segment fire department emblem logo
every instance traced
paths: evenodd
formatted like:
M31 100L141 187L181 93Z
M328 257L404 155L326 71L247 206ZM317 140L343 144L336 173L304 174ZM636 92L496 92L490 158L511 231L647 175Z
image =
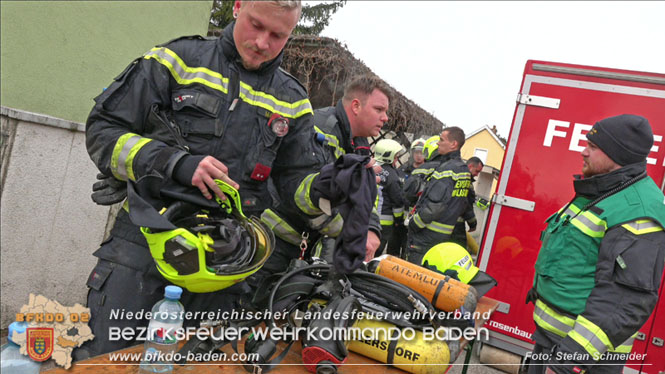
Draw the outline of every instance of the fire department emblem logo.
M52 356L54 345L54 332L53 328L27 328L26 333L27 347L28 356L35 361L39 361L39 362L48 360Z

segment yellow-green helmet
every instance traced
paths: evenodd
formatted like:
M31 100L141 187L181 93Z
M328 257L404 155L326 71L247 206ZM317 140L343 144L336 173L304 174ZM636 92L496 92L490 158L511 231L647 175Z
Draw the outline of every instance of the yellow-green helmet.
M238 192L223 181L215 180L229 198L223 202L218 199L219 209L204 208L188 203L178 202L159 212L179 228L172 230L156 232L146 227L141 227L141 231L145 237L158 270L164 278L174 284L196 293L212 292L229 287L243 280L261 268L274 249L275 241L272 231L258 219L254 217L247 219L241 211Z
M438 143L439 139L440 139L438 135L436 135L431 137L426 140L423 149L423 153L425 157L425 160L428 161L432 159L437 152L438 148Z
M395 159L398 154L403 151L402 145L396 141L392 139L382 139L377 142L374 148L375 159L381 164L391 164Z
M459 280L467 285L474 277L478 273L479 269L473 265L473 261L470 255L463 247L458 244L450 242L444 242L434 246L427 252L423 258L422 263L423 267L434 267L438 271L442 273L448 270L453 270L457 272Z

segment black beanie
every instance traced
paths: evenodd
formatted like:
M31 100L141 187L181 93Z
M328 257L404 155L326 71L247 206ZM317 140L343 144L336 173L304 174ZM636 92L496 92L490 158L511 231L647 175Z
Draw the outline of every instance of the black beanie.
M590 131L586 135L587 139L599 147L608 157L621 166L644 161L649 153L654 142L652 130L647 119L640 116L629 114L625 114L617 116L611 117L596 122Z

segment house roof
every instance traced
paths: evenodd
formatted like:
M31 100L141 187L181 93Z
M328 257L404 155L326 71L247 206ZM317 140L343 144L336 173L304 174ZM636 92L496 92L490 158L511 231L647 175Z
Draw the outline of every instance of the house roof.
M466 134L466 139L468 139L485 130L490 133L490 134L500 146L504 149L505 149L505 144L487 125L484 126L474 131L467 135Z

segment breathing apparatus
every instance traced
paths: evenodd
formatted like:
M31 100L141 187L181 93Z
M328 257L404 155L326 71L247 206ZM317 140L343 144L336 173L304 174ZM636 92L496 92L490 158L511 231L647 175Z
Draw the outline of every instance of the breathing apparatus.
M359 327L365 329L392 326L396 329L411 328L417 331L429 326L437 328L444 326L446 321L439 321L434 308L427 298L407 286L373 272L369 269L362 269L346 275L336 273L334 267L319 259L314 263L294 258L285 273L273 275L271 280L259 285L260 294L269 294L267 300L257 305L260 310L266 310L268 318L264 320L267 328L288 329L299 327L310 327L308 336L301 336L302 346L302 360L309 372L322 373L335 373L345 361L349 350L365 355L415 373L427 368L442 366L424 366L419 364L447 364L451 357L455 357L460 348L457 341L427 342L420 338L408 341L396 340L391 337L379 343L386 346L387 350L376 350L359 341L345 341L341 339L330 339L318 333L327 328ZM251 362L245 362L244 366L247 371L269 371L282 361L296 340L286 340L287 346L279 355L277 347L279 342L271 339L261 339L255 335L250 335L244 345L246 353L258 353ZM226 342L211 346L203 342L190 345L191 340L187 344L198 351L218 349ZM278 314L289 316L284 320L274 320ZM384 316L381 321L376 319L379 312ZM237 352L236 341L231 340L233 347ZM422 313L412 313L415 309ZM188 351L180 350L183 355Z
M192 203L178 201L161 210L160 214L177 228L170 230L157 230L142 225L141 230L146 239L158 270L167 280L192 292L211 292L223 289L243 280L255 272L263 265L274 249L274 234L256 217L247 218L242 212L239 194L235 188L220 180L214 180L227 197L224 201L217 197L218 208L202 207Z
M451 312L464 307L464 311L474 312L477 305L478 295L476 290L470 286L443 274L433 271L411 263L394 256L388 255L384 255L374 259L375 273L384 276L409 287L415 290L422 295L436 307L441 310Z
M341 365L345 362L348 355L347 342L343 340L326 338L323 334L327 331L335 331L331 329L350 327L356 320L356 313L361 310L361 306L355 297L349 295L345 296L336 293L323 308L312 306L309 311L317 312L320 317L310 321L309 327L313 332L310 340L309 334L302 342L302 359L307 370L313 373L321 374L336 373L337 367ZM342 316L342 318L334 318L335 315Z

